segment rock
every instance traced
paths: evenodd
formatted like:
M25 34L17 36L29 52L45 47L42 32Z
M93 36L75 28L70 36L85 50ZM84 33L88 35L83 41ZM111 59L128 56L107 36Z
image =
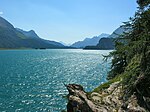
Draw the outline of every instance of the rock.
M127 101L124 101L121 95L122 95L122 87L119 82L115 82L110 85L109 88L103 90L98 93L97 92L93 92L89 95L90 99L88 99L87 94L84 90L82 86L81 85L73 84L66 85L67 88L69 92L68 97L67 112L146 112L146 110L138 105L136 96L134 95L130 96Z
M136 96L134 95L133 95L129 98L128 103L127 110L130 112L146 112L146 110L138 105Z
M65 86L67 87L67 88L69 92L68 98L67 111L68 112L100 112L96 107L94 103L88 99L86 93L83 88L82 86L75 84L70 84Z

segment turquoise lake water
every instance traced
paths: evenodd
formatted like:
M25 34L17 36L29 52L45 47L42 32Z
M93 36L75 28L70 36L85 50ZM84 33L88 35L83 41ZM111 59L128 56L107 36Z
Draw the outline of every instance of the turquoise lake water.
M102 83L106 81L107 73L110 68L110 62L104 62L102 55L106 55L111 51L95 51L71 49L65 49L67 50L59 49L51 50L1 50L0 53L0 111L7 112L59 112L66 108L67 100L63 97L68 94L67 90L63 84L75 83L80 84L84 87L86 91L90 91Z

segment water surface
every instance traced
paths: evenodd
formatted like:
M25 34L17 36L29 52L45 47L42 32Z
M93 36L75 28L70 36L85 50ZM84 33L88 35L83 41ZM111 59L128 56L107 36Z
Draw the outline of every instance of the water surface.
M0 51L0 111L9 112L37 112L59 112L66 108L66 104L67 102L65 98L62 98L68 93L63 83L67 84L72 83L77 83L83 85L86 91L90 91L102 83L106 81L106 77L108 70L109 72L110 64L111 63L103 61L103 55L107 55L110 51L96 51L69 49L65 50L61 49L54 50L4 50Z

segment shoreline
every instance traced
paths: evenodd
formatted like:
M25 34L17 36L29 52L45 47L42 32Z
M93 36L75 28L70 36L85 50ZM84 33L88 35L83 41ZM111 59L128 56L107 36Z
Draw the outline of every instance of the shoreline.
M39 48L40 49L28 48L11 48L13 49L9 48L0 48L0 50L48 50L50 49L46 49L44 48L45 49ZM74 48L49 48L52 49L76 49Z

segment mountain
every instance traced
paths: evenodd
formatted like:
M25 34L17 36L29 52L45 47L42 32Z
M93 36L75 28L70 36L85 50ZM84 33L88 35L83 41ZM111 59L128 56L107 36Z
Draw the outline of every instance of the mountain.
M20 34L18 33L17 32L13 26L14 25L12 25L7 21L1 17L0 18L0 41L1 39L0 44L0 48L14 48L21 47L20 42L21 44L21 39L18 35Z
M121 26L115 30L109 37L110 38L116 38L123 34L125 32L129 32L126 30L125 29L123 26Z
M94 36L93 38L86 38L82 41L79 41L72 44L71 47L82 48L84 48L86 46L93 46L97 45L100 39L100 38L104 37L108 37L110 35L108 34L104 34L104 33L98 36Z
M68 44L64 42L60 41L58 42L65 46L71 46L71 44Z
M84 49L99 50L111 50L115 49L115 46L114 39L117 38L125 32L127 32L124 27L121 26L115 30L111 35L106 38L102 38L100 39L98 44L95 46L86 46Z
M93 50L91 49L96 50L110 50L114 49L115 46L114 45L113 39L114 40L113 38L101 38L99 42L96 46L87 46L83 49L89 49Z
M101 38L98 44L97 45L98 48L106 50L110 49L114 49L115 46L113 40L115 39L111 38Z
M35 32L34 30L26 31L23 30L19 28L16 28L16 30L20 32L26 36L30 38L40 38Z
M24 31L18 28L16 30L13 25L6 20L4 18L0 17L0 41L1 39L0 44L0 48L64 48L64 45L61 44L57 42L53 41L45 40L39 37L33 30L29 31Z
M43 42L47 44L50 44L61 47L64 47L64 45L58 42L54 41L53 41L42 39L36 34L34 30L27 31L21 30L23 29L16 28L16 30L23 34L30 39L38 40Z

